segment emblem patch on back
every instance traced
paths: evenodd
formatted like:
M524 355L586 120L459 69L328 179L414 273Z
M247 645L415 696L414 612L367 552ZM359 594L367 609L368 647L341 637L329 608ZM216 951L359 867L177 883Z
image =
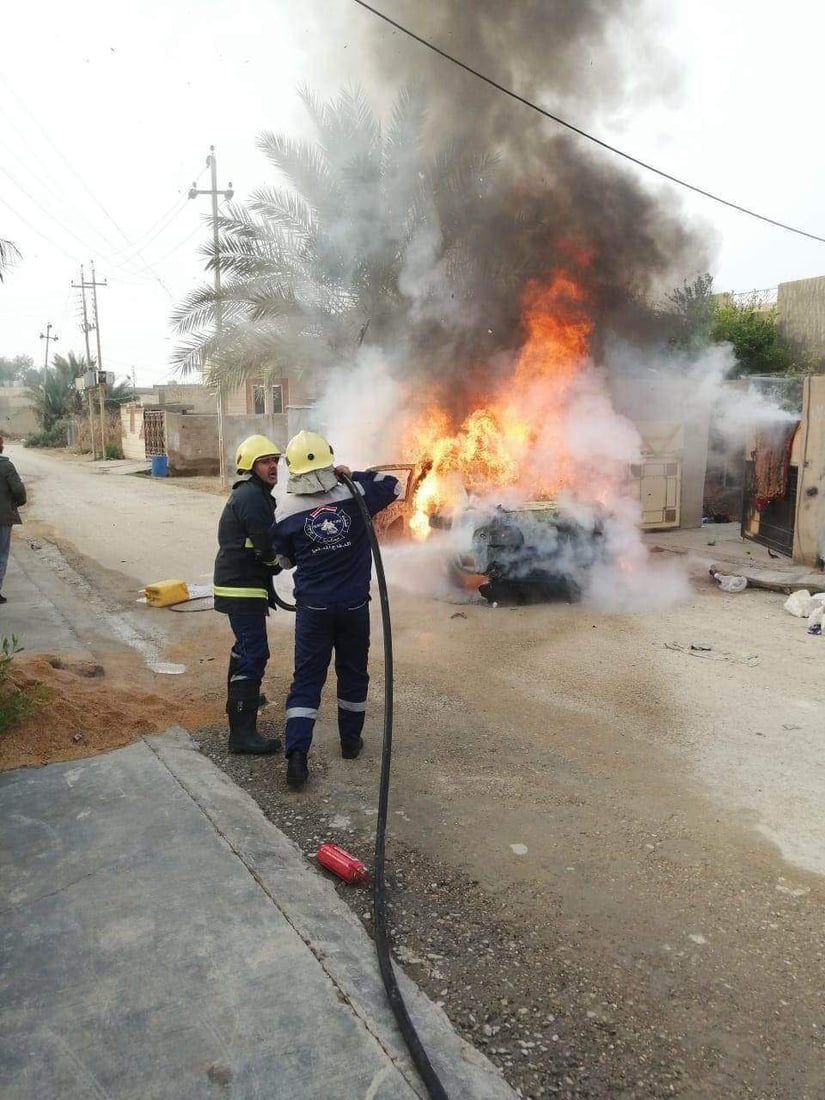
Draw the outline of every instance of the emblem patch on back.
M308 538L317 543L329 543L341 540L348 534L351 523L351 519L345 510L340 509L333 505L324 505L308 515L305 521L304 530Z

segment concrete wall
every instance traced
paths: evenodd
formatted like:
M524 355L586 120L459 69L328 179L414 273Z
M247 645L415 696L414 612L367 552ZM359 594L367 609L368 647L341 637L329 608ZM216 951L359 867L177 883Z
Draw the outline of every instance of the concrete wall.
M778 284L777 297L777 318L780 329L787 337L798 342L819 359L825 359L825 276Z
M201 413L205 414L216 413L216 397L207 387L199 383L187 384L168 383L154 387L154 398L143 400L146 405L181 405L189 407L193 413Z
M26 387L19 385L0 385L0 434L11 436L22 436L41 429L26 395Z
M287 413L268 415L229 415L224 417L224 449L227 475L231 476L235 470L235 458L238 445L247 437L254 434L262 434L272 439L283 453L288 439L288 424ZM219 453L215 445L215 454Z
M825 560L825 375L813 375L804 380L802 418L795 442L792 461L797 461L798 470L797 509L793 550L793 560L813 567Z
M121 406L120 410L121 424L121 445L124 458L136 460L141 460L145 458L145 452L143 430L143 406L139 403L129 403Z
M217 415L167 412L165 418L166 450L170 475L186 476L199 475L217 475L219 471L218 448Z
M653 423L673 425L672 443L656 439L657 446L672 447L668 452L681 461L681 493L680 526L684 528L701 527L708 448L709 416L707 412L690 408L695 387L677 378L657 378L613 377L608 381L615 409L634 423L643 435L642 429Z

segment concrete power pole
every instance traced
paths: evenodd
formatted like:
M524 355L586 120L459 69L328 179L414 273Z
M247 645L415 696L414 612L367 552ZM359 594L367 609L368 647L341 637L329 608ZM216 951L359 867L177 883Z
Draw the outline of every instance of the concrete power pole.
M92 361L89 339L89 333L93 328L96 333L97 354L96 371L102 371L102 358L98 309L96 290L98 286L107 286L107 281L98 282L95 277L94 262L91 262L92 276L91 281L85 281L83 265L80 269L80 284L70 284L81 291L82 312L83 322L82 326L85 340L87 363L91 369ZM106 459L105 398L105 381L104 384L87 389L89 405L89 418L93 460L96 454L94 436L93 389L97 390L99 401L101 444L101 457ZM94 323L89 323L86 296L86 288L91 288L93 299Z
M87 366L90 370L92 361L89 340L90 326L88 320L86 297L86 288L87 284L84 277L83 264L80 268L80 284L71 283L72 287L81 289L82 320L82 328L85 342ZM86 393L88 401L88 409L90 433L90 439L93 463L96 458L93 406L92 401L92 390L87 388Z
M195 181L188 194L190 199L194 199L200 195L207 195L211 197L214 254L215 258L214 267L216 335L219 341L223 330L223 313L221 297L221 281L218 212L218 196L222 195L227 201L232 199L234 193L231 180L226 190L220 192L217 186L217 166L214 144L206 161L211 171L210 189L198 189ZM219 378L217 388L217 415L219 458L219 473L222 486L226 479L223 414L223 395L221 383Z
M96 290L98 285L107 286L107 280L99 284L95 278L94 261L91 261L92 278L91 283L92 290L97 352L97 371L103 372L98 306ZM101 428L102 450L102 457L106 459L105 387L105 375L98 373L98 393ZM101 376L104 380L100 382Z
M49 321L46 326L46 330L45 334L41 332L40 339L46 341L45 347L44 366L44 381L46 376L48 368L49 352L49 342L58 342L58 335L51 335L51 331L53 326Z

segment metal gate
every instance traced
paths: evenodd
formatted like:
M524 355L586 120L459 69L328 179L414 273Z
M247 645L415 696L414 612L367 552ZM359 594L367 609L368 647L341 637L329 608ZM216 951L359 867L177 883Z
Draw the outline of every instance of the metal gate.
M792 558L797 497L798 467L790 466L788 470L786 495L780 499L771 501L760 510L756 506L755 475L755 461L747 461L746 465L741 530L742 537L766 546L784 555Z
M161 409L143 409L143 429L145 454L147 458L166 454L165 434L165 412Z

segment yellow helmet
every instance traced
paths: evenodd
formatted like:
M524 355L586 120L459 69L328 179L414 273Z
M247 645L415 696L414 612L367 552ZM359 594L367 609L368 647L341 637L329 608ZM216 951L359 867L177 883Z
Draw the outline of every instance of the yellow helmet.
M272 455L280 456L280 449L271 439L257 433L247 438L239 445L236 455L236 467L239 472L246 472L251 471L256 461L263 457Z
M287 466L290 474L294 476L299 476L314 471L326 469L333 466L334 456L332 447L322 436L314 432L304 430L300 432L289 441L285 454Z

